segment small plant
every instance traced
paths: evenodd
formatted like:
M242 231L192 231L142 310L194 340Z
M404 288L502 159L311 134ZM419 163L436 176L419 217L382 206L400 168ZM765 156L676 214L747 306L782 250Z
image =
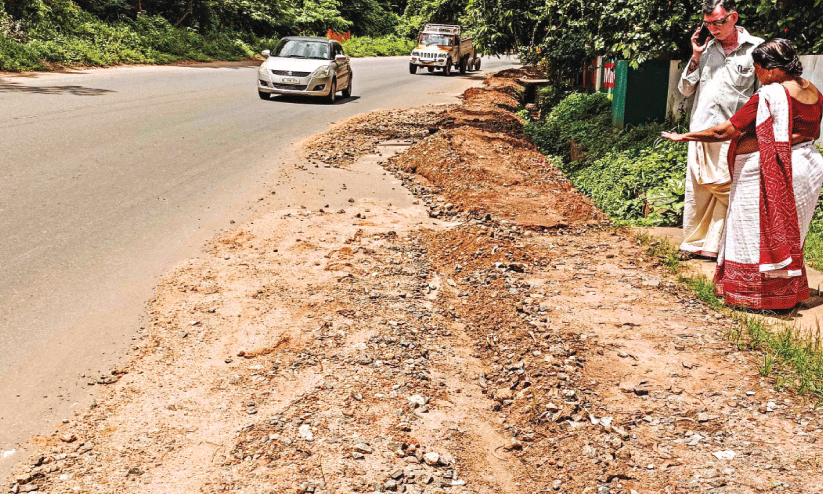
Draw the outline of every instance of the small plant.
M767 377L771 376L776 360L772 354L767 352L763 357L763 365L759 368L760 373L763 377Z
M676 274L682 269L682 262L680 258L679 249L666 238L652 236L646 232L641 232L637 234L637 239L640 244L647 247L648 254L653 257L659 258L672 274Z

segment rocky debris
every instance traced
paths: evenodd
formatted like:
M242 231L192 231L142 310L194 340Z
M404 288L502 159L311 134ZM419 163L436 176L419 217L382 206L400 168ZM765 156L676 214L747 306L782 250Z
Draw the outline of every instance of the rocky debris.
M446 117L447 113L458 105L431 105L409 110L385 110L357 116L337 123L328 131L311 139L304 144L304 149L310 164L317 166L321 163L325 166L343 167L349 165L361 156L374 153L381 142L389 140L406 140L410 143L417 142L437 131Z

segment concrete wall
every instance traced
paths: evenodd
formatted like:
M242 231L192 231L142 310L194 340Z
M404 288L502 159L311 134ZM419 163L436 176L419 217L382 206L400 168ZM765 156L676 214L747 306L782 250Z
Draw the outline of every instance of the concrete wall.
M684 98L677 88L678 82L682 73L685 68L685 62L679 61L670 61L669 87L667 109L667 114L671 117L678 117L683 111L687 115L689 115L693 101L692 97L688 98ZM823 92L823 55L809 55L800 57L804 67L803 77L808 80ZM821 126L821 139L816 142L823 145L823 123Z
M669 88L667 106L667 116L676 119L682 115L689 116L694 99L694 96L686 98L682 95L678 89L678 84L683 71L685 68L685 62L677 61L671 61L669 73Z

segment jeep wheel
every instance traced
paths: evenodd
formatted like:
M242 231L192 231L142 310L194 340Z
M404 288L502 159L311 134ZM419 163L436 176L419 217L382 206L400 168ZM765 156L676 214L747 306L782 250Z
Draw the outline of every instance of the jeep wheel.
M413 64L409 64L409 73L412 74L416 74L417 70L417 65Z
M428 72L430 73L434 72L434 67L427 67Z

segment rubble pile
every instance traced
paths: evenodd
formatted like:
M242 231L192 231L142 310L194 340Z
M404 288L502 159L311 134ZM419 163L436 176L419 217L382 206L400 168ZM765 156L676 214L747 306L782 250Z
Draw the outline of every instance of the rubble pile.
M417 142L437 131L451 109L458 105L430 105L409 110L383 110L353 117L337 123L327 132L309 139L303 145L304 152L309 163L315 165L321 163L327 166L340 167L348 166L361 156L374 153L379 143L387 140L400 139Z

